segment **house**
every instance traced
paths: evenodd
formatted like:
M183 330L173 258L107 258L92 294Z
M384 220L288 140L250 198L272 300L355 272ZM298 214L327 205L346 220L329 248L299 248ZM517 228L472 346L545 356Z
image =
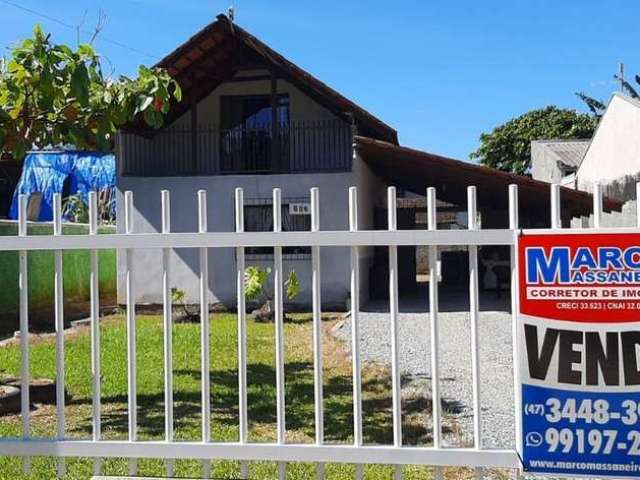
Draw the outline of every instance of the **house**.
M172 107L167 121L168 127L159 132L148 132L134 124L120 134L118 149L118 205L122 207L122 191L131 190L134 195L136 231L158 231L160 224L160 189L171 191L172 231L197 231L196 196L197 189L207 189L210 208L208 227L210 231L234 231L234 188L244 188L246 231L271 230L271 189L283 188L283 230L310 229L310 215L297 215L291 207L308 203L311 187L320 187L321 229L344 229L348 222L348 187L359 186L360 229L373 228L372 194L382 191L383 185L360 158L352 156L352 131L397 145L397 134L394 129L298 67L222 15L160 62L182 87L186 99ZM349 254L347 248L328 248L322 259L323 278L330 279L323 287L323 302L328 305L344 305L349 295ZM211 291L214 301L232 305L236 298L235 281L235 252L230 249L215 249L210 252ZM137 298L141 302L157 303L161 301L161 266L158 251L136 251L135 261ZM176 251L172 267L173 285L185 290L189 301L197 299L197 252ZM299 301L308 301L311 270L309 248L284 248L284 271L296 270L302 287ZM246 252L247 264L272 265L272 251L267 248L249 248ZM362 272L368 272L373 251L362 251ZM120 210L117 224L122 231L124 216Z
M310 220L306 207L312 186L320 189L320 227L324 230L344 230L348 228L348 187L358 187L359 229L386 229L385 186L396 185L402 198L407 191L423 197L428 186L437 186L438 199L465 208L467 185L478 185L478 208L483 216L483 227L498 226L507 219L508 184L519 184L523 224L540 224L548 220L549 188L547 183L399 146L397 131L282 56L222 14L157 64L181 84L185 100L172 106L163 129L149 132L141 122L128 125L120 134L117 143L118 231L124 231L123 192L133 191L135 232L157 232L161 230L160 190L167 189L171 192L171 230L175 232L197 232L197 189L208 191L208 231L234 231L234 188L243 187L245 231L271 230L271 199L273 187L282 188L284 230L309 230ZM344 307L350 292L350 255L347 247L326 247L321 252L323 308ZM234 249L215 248L209 253L210 289L212 300L232 307L236 301L236 259ZM161 303L162 253L151 249L134 252L134 285L137 302ZM189 250L173 251L171 273L172 285L185 290L188 303L198 301L198 252ZM360 263L361 293L366 301L371 284L383 282L388 266L384 250L362 247ZM297 302L310 303L311 265L309 248L284 248L284 270L298 273L301 289ZM401 247L399 273L400 291L411 292L417 284L416 247ZM590 210L592 201L587 193L568 190L563 195L563 219ZM272 266L273 254L270 248L246 248L247 264ZM417 229L416 209L404 208L399 211L398 228ZM119 278L119 301L124 302L124 278ZM119 272L124 272L124 258L119 257ZM616 207L605 201L607 210Z
M590 143L590 139L554 139L552 140L537 140L531 142L531 175L535 179L551 183L555 183L575 189L575 179L577 170Z
M591 191L595 182L603 185L606 194L613 197L624 201L635 200L635 185L640 176L640 100L629 97L620 93L614 93L600 121L576 174L578 188L582 190Z

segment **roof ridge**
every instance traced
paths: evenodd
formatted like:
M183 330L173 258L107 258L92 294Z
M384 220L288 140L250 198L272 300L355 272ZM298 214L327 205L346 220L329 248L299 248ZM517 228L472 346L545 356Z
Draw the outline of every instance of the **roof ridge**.
M274 63L278 60L285 63L291 68L296 70L309 79L317 83L323 88L327 90L332 94L340 97L357 109L363 114L388 129L392 130L397 133L395 129L369 112L318 78L288 59L261 40L240 26L231 21L226 15L221 14L216 17L220 20L224 20L228 27L238 31L253 42L257 42L259 45L249 45L255 49L258 47L266 49L270 57L275 55L276 59L270 59Z
M307 71L294 63L223 14L218 14L213 22L206 25L158 62L155 66L169 69L172 76L181 77L192 68L197 69L197 65L205 55L210 56L221 42L220 35L227 36L228 41L237 42L238 46L250 49L257 56L262 58L268 68L272 68L278 71L280 75L318 103L341 118L346 119L345 114L352 113L358 122L371 133L398 144L398 135L395 129ZM205 96L209 95L217 86L226 81L223 75L217 84L212 80L212 89L208 90L207 85L200 82L199 85L204 88L193 89ZM223 56L222 61L216 60L219 65L211 68L218 69L220 64L226 66L231 60ZM202 45L209 39L209 47ZM176 118L168 119L168 124L172 123ZM200 53L190 57L194 50ZM185 114L178 109L178 116ZM183 90L193 90L190 86Z
M582 142L590 142L592 138L560 138L556 139L542 139L532 140L532 143L559 143Z

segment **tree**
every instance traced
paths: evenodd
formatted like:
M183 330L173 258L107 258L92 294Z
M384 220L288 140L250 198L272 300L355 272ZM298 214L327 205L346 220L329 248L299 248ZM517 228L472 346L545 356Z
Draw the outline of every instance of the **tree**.
M480 137L480 147L470 155L470 159L478 159L481 164L506 171L521 174L527 173L530 167L530 145L532 140L547 139L591 138L598 120L592 116L568 109L561 109L554 106L548 106L541 109L533 110L496 127L491 133L483 133Z
M0 59L0 155L7 153L20 160L28 149L71 144L80 149L108 151L112 148L114 137L119 127L138 118L152 128L162 127L164 114L168 113L172 100L181 101L180 86L163 69L140 66L137 78L133 79L124 76L114 79L104 75L101 67L100 58L90 44L80 44L74 52L69 46L53 44L49 35L36 25L32 38L27 39L13 49L8 60Z

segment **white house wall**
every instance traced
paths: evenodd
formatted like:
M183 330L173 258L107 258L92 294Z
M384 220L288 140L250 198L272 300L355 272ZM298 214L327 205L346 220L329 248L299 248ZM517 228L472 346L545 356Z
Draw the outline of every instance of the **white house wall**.
M594 183L598 182L606 187L611 186L615 183L622 184L630 182L635 183L635 178L640 171L640 102L616 93L612 98L601 120L577 173L578 189L590 191ZM621 190L625 190L624 185L620 185ZM610 187L605 190L611 191Z
M207 190L208 206L208 227L210 231L235 231L234 188L243 187L245 199L270 199L274 187L282 188L283 203L289 198L308 197L310 188L320 187L320 214L321 228L325 230L342 230L348 228L348 188L357 183L351 173L341 174L251 175L196 177L138 178L124 177L118 178L118 230L123 231L123 191L133 190L135 232L157 232L161 229L160 190L167 189L171 193L171 229L175 232L197 232L197 189ZM321 266L323 278L323 304L328 305L343 305L349 293L349 248L328 247L321 250ZM161 303L161 251L139 250L134 252L134 276L137 301L143 303ZM236 295L235 274L235 252L231 249L210 249L209 265L212 302L221 302L227 305L235 304ZM198 251L182 249L172 253L171 284L186 291L188 302L198 302ZM285 255L284 267L285 273L292 269L298 274L301 286L300 296L296 300L302 303L310 303L311 262L309 258L288 260ZM121 251L118 259L119 283L118 295L120 304L124 301L124 286L124 258ZM247 259L247 263L266 266L272 265L272 261Z
M354 186L358 186L358 211L359 229L374 229L374 219L375 207L386 201L386 184L378 177L373 173L369 167L357 153L353 159L353 172ZM373 265L374 259L374 247L365 247L360 249L360 300L361 304L367 301L370 289L370 271Z
M348 188L356 185L360 192L360 228L373 228L374 195L384 193L383 187L360 158L354 157L352 171L340 173L308 173L265 175L227 175L171 177L124 177L119 170L117 180L117 223L119 233L124 230L123 200L125 191L132 190L134 197L134 223L136 232L158 232L161 227L160 193L164 188L171 192L171 230L175 232L197 232L197 190L207 190L208 204L208 227L210 231L234 231L234 188L243 187L245 200L270 200L275 187L281 188L283 204L292 198L308 198L311 187L320 187L320 221L322 230L343 230L348 228ZM328 248L321 249L322 287L323 305L344 306L349 295L350 257L348 248ZM211 301L233 306L236 301L236 265L234 249L210 249L209 262ZM161 251L141 250L134 252L134 279L137 302L157 304L162 302L161 273ZM200 125L219 127L220 95L269 94L270 80L223 84L198 104L198 121ZM177 250L172 253L171 285L186 291L188 303L198 302L198 286L199 264L197 251ZM286 81L278 80L278 92L290 94L290 120L329 120L337 118ZM301 290L297 302L308 304L311 300L310 282L311 276L311 259L289 259L285 255L284 264L285 274L292 269L298 274ZM363 249L361 264L361 275L363 299L368 295L368 276L373 253L371 249ZM118 264L119 279L118 302L124 303L124 256L119 251ZM185 128L190 128L190 113L177 120ZM246 264L271 265L273 261L248 259ZM252 75L266 72L246 72Z

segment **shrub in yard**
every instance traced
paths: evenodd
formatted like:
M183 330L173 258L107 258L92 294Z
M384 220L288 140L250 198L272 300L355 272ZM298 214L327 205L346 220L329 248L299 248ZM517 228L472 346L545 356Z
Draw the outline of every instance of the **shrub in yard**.
M261 303L260 308L253 313L257 320L271 320L273 317L273 293L269 288L269 278L272 271L270 267L264 268L253 266L245 268L244 282L245 286L245 295L248 300ZM296 272L292 269L288 274L284 285L286 295L288 300L293 300L299 293L300 288Z
M199 311L192 306L188 305L185 300L186 296L186 292L183 290L176 287L171 287L171 296L172 304L180 310L182 314L176 319L180 321L193 322L197 322L199 319Z

